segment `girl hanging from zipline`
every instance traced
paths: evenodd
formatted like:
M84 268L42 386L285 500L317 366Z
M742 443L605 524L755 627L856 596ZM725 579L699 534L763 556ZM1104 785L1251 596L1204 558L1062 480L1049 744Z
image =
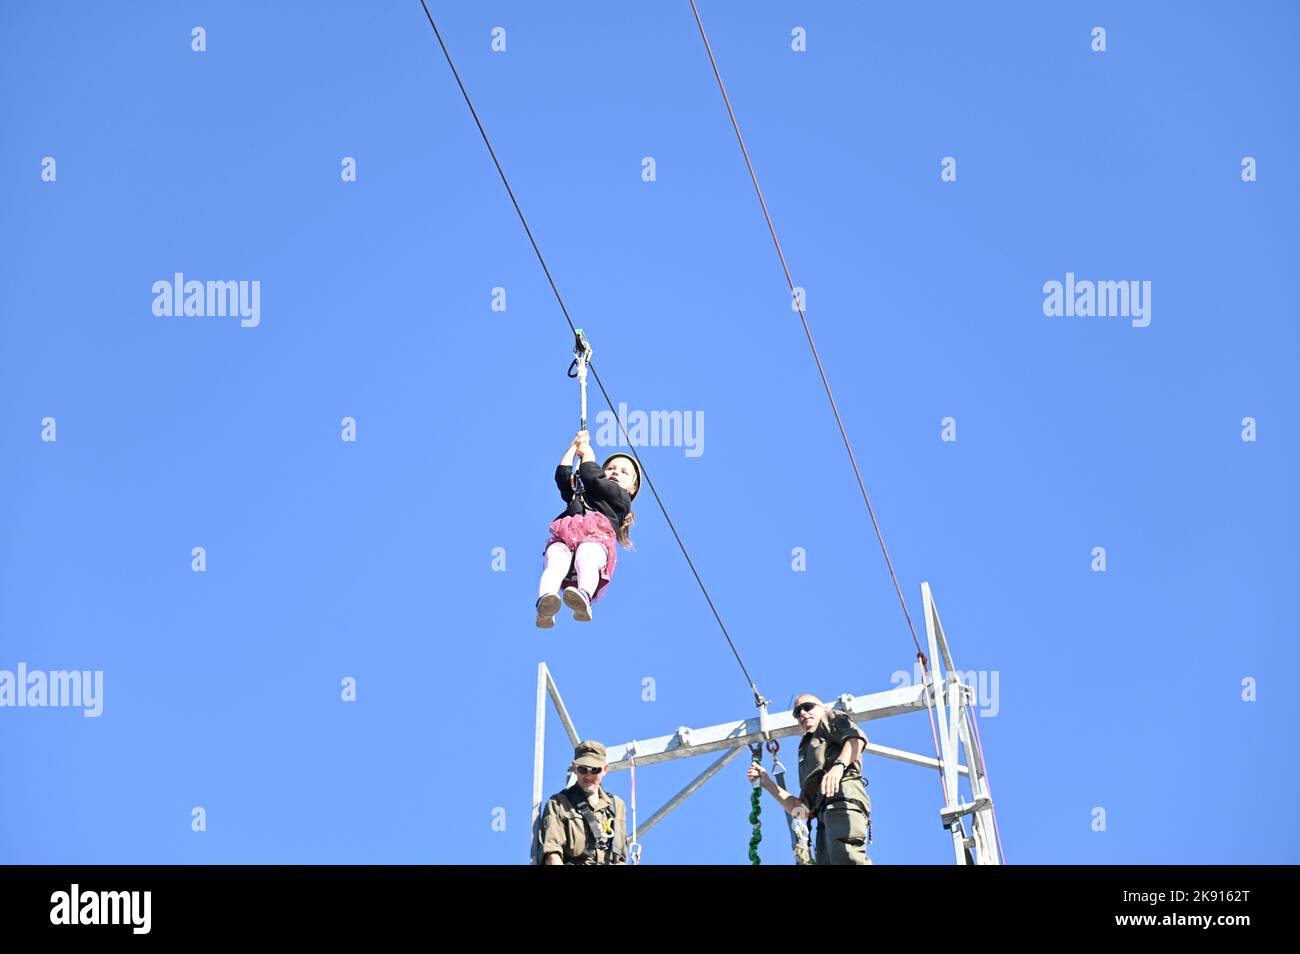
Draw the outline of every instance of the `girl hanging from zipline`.
M536 606L536 626L550 629L561 604L561 590L564 604L571 608L575 621L591 621L593 601L600 599L615 570L617 545L632 549L629 531L634 521L632 502L639 490L640 474L636 460L627 454L613 453L602 466L596 464L587 430L581 430L572 441L556 469L555 480L567 509L550 524L550 536L545 544L544 563ZM571 471L575 455L582 458L576 476Z

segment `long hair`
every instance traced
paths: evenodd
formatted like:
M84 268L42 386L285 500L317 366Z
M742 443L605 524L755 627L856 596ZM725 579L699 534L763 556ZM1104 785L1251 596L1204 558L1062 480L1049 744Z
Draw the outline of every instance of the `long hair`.
M619 543L626 549L631 550L635 549L630 538L629 532L635 520L635 516L633 512L629 510L616 532L616 537Z

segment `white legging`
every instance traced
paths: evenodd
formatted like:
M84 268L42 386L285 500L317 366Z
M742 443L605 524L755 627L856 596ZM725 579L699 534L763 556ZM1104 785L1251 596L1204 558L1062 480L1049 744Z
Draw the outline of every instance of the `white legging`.
M551 544L545 552L545 563L539 586L539 597L557 593L572 565L576 564L578 584L589 596L593 596L599 582L599 574L606 564L607 556L604 546L593 542L581 542L575 554L563 543L558 541Z

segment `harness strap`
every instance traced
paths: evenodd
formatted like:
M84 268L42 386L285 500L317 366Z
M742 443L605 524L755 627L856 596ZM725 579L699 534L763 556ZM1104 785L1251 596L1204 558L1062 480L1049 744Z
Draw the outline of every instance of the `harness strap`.
M606 834L603 827L592 809L588 800L583 799L580 804L575 803L565 790L564 797L571 807L579 813L587 826L589 835L585 849L580 857L585 862L594 858L598 850L602 851L607 850L612 840L612 836Z

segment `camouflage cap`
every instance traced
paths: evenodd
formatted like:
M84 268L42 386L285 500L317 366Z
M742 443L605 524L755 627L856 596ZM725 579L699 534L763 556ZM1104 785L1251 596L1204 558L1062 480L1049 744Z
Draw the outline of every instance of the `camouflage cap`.
M607 754L606 749L601 743L594 741L582 741L575 747L574 756L575 765L590 767L601 767L607 765Z

